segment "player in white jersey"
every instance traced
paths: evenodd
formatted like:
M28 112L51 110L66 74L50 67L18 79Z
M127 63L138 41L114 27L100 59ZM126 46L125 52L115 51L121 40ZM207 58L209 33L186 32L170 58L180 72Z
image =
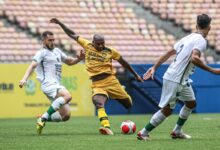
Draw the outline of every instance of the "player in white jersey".
M29 77L36 68L37 79L41 82L41 88L43 92L51 101L51 105L47 111L42 116L38 118L37 123L37 133L41 135L41 133L46 121L57 122L62 121L66 121L70 118L71 112L70 114L70 109L69 102L71 101L72 97L68 90L60 84L62 69L62 62L68 65L72 65L76 64L84 58L84 54L82 50L80 55L75 58L70 57L63 53L59 48L55 47L54 42L54 38L53 33L49 31L42 32L43 47L37 52L33 58L33 60L27 69L22 79L19 84L19 87L22 88L26 83Z
M159 105L161 109L156 112L152 117L149 122L142 130L138 132L137 137L140 140L149 140L149 133L156 127L160 124L170 115L171 115L174 108L177 100L180 100L184 102L184 106L182 107L180 111L178 120L171 134L172 139L173 138L189 139L192 137L182 132L182 128L185 122L188 118L194 108L195 108L196 104L194 93L192 88L190 82L189 76L194 72L195 66L197 66L205 70L216 74L220 74L220 69L215 69L208 66L201 61L200 57L202 52L206 50L207 44L205 37L209 34L211 19L207 14L202 14L197 16L197 32L191 34L183 38L174 45L173 49L169 51L160 58L153 67L150 68L143 76L144 80L151 78L153 79L154 74L158 67L169 58L176 53L176 57L170 65L163 77L163 82L162 93Z

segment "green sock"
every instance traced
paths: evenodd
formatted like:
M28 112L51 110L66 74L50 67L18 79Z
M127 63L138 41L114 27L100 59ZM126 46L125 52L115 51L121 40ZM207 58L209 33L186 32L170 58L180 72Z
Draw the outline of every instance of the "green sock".
M183 126L185 122L187 119L183 119L179 117L177 123L177 125L182 126Z
M46 122L47 121L51 121L51 115L55 112L57 111L51 106L50 106L47 111L47 112L44 113L41 118L43 119L41 120Z
M50 106L48 110L47 111L47 112L49 115L50 116L55 112L57 111L51 106Z
M150 123L148 123L145 127L146 130L150 132L152 130L156 127L154 126Z

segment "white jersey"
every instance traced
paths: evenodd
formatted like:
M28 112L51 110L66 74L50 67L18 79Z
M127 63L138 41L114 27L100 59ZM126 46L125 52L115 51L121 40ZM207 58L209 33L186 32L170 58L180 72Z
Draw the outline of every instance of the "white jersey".
M207 42L206 40L201 34L197 33L191 33L190 35L186 36L177 42L174 46L174 50L176 50L176 57L169 67L165 73L163 77L164 79L179 83L183 85L188 83L186 82L189 82L189 77L195 70L195 65L191 62L191 58L192 50L196 49L197 50L201 52L205 51L207 46Z
M60 82L61 78L62 68L62 62L64 62L66 60L67 56L58 48L54 48L53 50L49 50L45 48L41 48L35 55L32 59L38 63L38 65L36 69L37 78L42 84L45 83Z

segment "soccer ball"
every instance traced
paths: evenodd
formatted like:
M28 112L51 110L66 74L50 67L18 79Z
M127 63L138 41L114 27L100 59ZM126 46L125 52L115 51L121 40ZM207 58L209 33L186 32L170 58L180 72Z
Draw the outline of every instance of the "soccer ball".
M124 134L131 134L135 133L136 129L136 126L134 122L130 120L126 120L122 122L120 128L121 128L121 132Z

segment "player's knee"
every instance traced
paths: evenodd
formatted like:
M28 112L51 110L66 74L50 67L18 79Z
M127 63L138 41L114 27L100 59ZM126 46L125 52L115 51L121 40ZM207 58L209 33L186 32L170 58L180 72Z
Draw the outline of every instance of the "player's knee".
M173 110L173 109L170 108L170 105L166 105L168 106L163 107L161 110L162 113L167 117L171 115Z
M65 95L64 100L65 98L66 103L70 102L72 100L72 96L70 94L66 94L68 95Z
M195 108L197 104L195 100L192 106L194 108Z
M195 108L197 104L196 101L190 101L185 103L186 107L191 108L189 109L194 109Z
M96 108L96 109L101 108L105 107L104 106L104 103L101 102L93 99L93 103Z
M71 115L69 113L68 115L64 115L62 118L62 121L68 121L70 119Z
M105 103L107 99L107 97L102 95L95 95L95 97L94 95L92 99L94 106L95 104L96 109L101 108L103 108Z

